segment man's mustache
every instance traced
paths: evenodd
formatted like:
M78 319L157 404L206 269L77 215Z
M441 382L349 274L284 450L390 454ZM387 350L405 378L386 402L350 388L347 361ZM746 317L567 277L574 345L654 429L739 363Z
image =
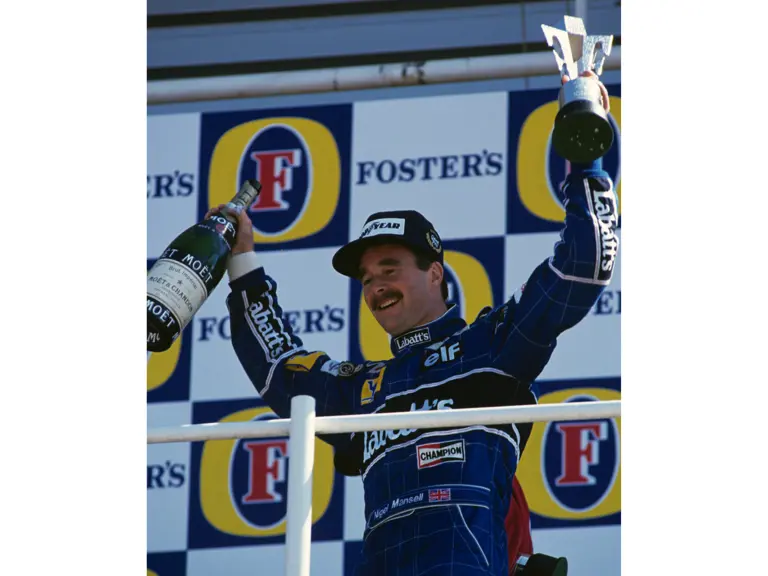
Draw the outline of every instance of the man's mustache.
M374 298L373 305L373 310L378 310L381 304L381 303L385 302L390 299L394 298L399 300L403 297L401 292L397 290L393 289L389 289L381 295Z

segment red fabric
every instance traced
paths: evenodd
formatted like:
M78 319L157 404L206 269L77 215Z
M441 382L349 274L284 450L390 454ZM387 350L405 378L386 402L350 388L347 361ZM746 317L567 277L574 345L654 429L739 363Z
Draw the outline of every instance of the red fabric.
M509 509L505 521L505 528L507 533L509 561L510 571L514 568L515 562L520 554L533 555L533 550L532 539L530 527L530 514L526 499L521 486L516 477L513 477L513 491Z

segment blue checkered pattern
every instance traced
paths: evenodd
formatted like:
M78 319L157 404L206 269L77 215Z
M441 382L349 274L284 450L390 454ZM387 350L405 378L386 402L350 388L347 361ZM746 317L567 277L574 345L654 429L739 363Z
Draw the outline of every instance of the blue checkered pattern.
M279 199L290 205L290 211L251 214L264 233L256 250L268 273L278 280L286 320L308 350L325 350L332 358L357 364L390 355L387 339L364 313L358 284L341 279L329 266L334 250L357 236L366 215L387 208L423 210L443 235L450 301L469 322L487 305L497 309L514 294L560 241L564 199L557 190L571 168L552 154L547 139L537 137L531 126L547 130L553 118L546 117L558 95L553 89L522 92L465 95L446 99L408 100L287 109L156 116L148 120L148 267L154 262L169 237L198 220L210 205L231 192L217 188L226 174L236 191L239 171L256 152L303 145L292 184ZM284 454L280 438L259 451L241 441L148 446L148 575L171 576L278 574L282 573L286 484L291 447ZM357 574L484 574L505 568L504 534L480 517L490 510L466 505L429 509L383 524L364 541L365 514L362 492L351 488L357 481L335 472L331 446L319 442L315 470L312 575L352 576L367 544L369 561ZM235 329L224 301L229 289L223 285L214 291L171 350L148 359L148 424L154 426L264 418L270 411L236 358L231 341ZM613 526L620 523L618 428L614 422L604 439L588 437L597 450L586 465L591 478L581 486L557 486L567 442L553 426L535 425L517 470L531 506L533 529L544 528L540 542L553 530ZM595 303L581 311L585 318L561 337L556 351L539 376L539 403L619 397L621 291L619 270ZM619 140L603 161L620 197ZM337 179L318 180L314 192L295 188L308 183L330 162L338 165ZM425 548L435 550L434 562L418 565L402 560ZM573 266L558 270L568 277L589 259L580 253L564 255ZM275 117L285 121L292 134L274 134L265 128ZM406 122L412 138L389 138L387 130L403 135L399 122ZM261 133L251 143L242 127L252 124ZM242 138L243 156L231 157L234 139ZM319 232L313 231L321 212L331 218ZM183 146L164 145L183 135ZM608 86L612 95L620 96L620 86ZM328 155L327 140L337 145ZM556 302L562 297L542 292ZM433 167L428 179L423 167ZM611 107L620 112L618 98Z

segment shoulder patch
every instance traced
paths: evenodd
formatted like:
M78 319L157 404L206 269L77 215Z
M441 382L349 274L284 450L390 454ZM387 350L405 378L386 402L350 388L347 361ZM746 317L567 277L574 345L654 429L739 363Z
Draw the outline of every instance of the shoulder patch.
M360 364L356 365L350 362L346 361L342 362L338 365L338 375L344 377L349 377L353 376L358 373L364 368L364 364Z
M329 358L322 366L320 370L328 374L335 376L339 376L339 370L340 362L330 359Z
M369 378L364 381L361 391L360 402L360 406L372 403L377 392L380 392L383 378L386 367L382 366L377 375L373 378Z
M300 352L290 357L285 364L285 369L296 372L309 372L317 361L323 356L327 356L325 352L319 351L311 353Z

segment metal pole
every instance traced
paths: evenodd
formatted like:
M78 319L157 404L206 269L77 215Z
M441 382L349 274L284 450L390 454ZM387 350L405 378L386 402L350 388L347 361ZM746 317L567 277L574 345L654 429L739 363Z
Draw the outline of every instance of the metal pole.
M485 424L496 424L579 420L586 419L617 418L621 416L621 400L518 406L505 406L486 408L476 408L423 412L382 413L366 415L331 416L316 418L313 423L315 433L328 434L407 428L431 428ZM283 436L289 434L292 418L255 422L213 423L154 428L147 431L147 444Z
M291 410L289 444L289 460L286 538L285 557L285 576L310 576L310 555L312 516L312 486L315 438L315 399L309 396L294 396L291 402Z
M425 411L421 412L403 412L337 416L317 419L316 428L319 434L329 434L367 431L374 430L394 430L412 428L427 428L460 427L476 425L550 421L569 421L587 419L617 418L621 416L621 401L597 401L517 406L511 407L496 407Z
M412 62L312 70L307 70L188 79L153 81L147 83L147 105L154 105L187 102L345 91L446 83L517 78L539 75L552 75L553 61L552 51L543 52L431 61L416 63ZM619 69L621 65L621 51L619 46L615 46L605 62L604 69L609 70Z
M579 18L583 21L585 28L587 28L587 0L575 0L575 16Z

